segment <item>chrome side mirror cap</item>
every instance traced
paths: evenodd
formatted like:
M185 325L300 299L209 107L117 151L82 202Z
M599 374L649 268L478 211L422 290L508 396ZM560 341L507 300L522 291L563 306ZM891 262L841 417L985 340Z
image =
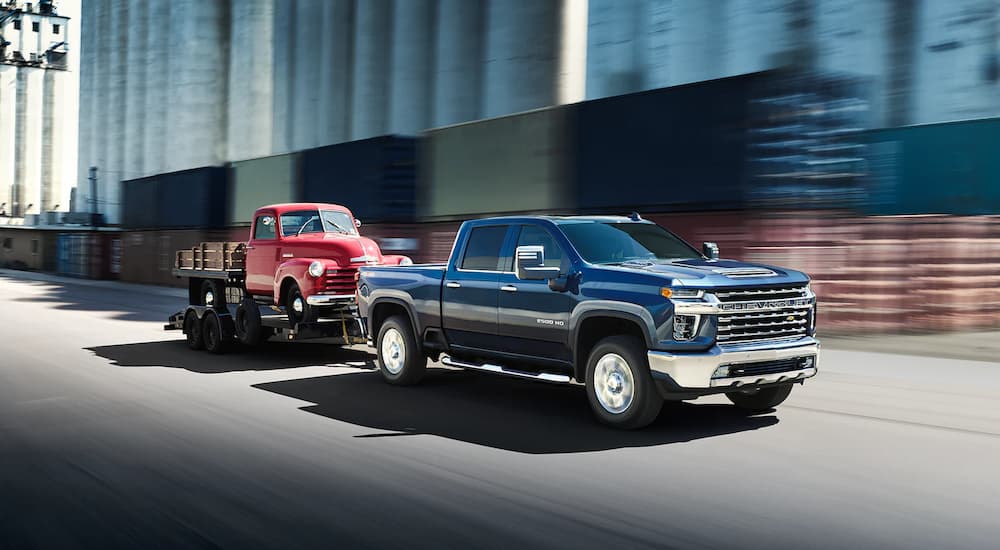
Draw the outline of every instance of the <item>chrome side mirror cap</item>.
M515 270L517 278L521 280L549 280L559 277L559 267L544 267L544 247L539 245L518 246L515 251Z

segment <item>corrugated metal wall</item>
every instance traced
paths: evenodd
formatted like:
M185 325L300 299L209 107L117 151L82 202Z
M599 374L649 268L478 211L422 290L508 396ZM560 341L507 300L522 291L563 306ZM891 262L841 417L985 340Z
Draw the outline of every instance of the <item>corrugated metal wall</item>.
M274 156L232 163L230 167L229 180L229 204L226 222L228 226L249 224L256 209L264 205L293 202L301 198L301 153Z

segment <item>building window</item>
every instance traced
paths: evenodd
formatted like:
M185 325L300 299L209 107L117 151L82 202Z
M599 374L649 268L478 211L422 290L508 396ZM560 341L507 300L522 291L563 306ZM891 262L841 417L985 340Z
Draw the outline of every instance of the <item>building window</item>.
M58 24L53 24L52 29L53 34L57 35L60 34L60 25Z
M14 30L20 30L21 28L21 20L17 19L15 19L13 23L13 26Z
M40 28L40 26L39 22L35 21L36 22L32 22L32 31L35 32L39 32Z

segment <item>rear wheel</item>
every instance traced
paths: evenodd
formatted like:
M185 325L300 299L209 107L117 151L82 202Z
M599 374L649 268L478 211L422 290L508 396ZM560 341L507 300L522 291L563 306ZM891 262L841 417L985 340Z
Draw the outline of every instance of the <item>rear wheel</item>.
M194 311L188 311L185 316L184 325L184 330L189 348L193 350L202 350L205 346L201 322Z
M634 429L643 427L653 422L661 410L663 403L650 374L643 347L636 337L625 335L606 337L593 348L587 364L586 387L589 401L595 416L603 423L619 429Z
M226 306L226 296L225 294L226 286L223 281L210 279L206 279L202 282L200 294L201 300L200 305L212 308L218 310L224 310Z
M385 380L391 384L398 385L410 385L418 383L422 378L426 370L427 358L419 348L412 328L408 319L402 316L393 316L386 320L380 328L377 338L376 352L379 371Z
M223 354L227 349L227 343L223 329L218 315L213 311L209 311L203 316L202 323L205 349L211 353L216 354Z
M786 400L792 390L792 384L784 384L782 385L759 388L754 391L744 392L730 392L725 394L733 404L742 409L754 412L759 412L769 410L774 408Z

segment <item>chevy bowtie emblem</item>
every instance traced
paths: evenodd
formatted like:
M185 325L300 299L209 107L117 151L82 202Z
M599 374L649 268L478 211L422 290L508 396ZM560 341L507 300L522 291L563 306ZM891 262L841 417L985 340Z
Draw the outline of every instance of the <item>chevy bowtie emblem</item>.
M794 321L795 317L792 315L788 315L790 316L787 316L786 320L790 321Z

